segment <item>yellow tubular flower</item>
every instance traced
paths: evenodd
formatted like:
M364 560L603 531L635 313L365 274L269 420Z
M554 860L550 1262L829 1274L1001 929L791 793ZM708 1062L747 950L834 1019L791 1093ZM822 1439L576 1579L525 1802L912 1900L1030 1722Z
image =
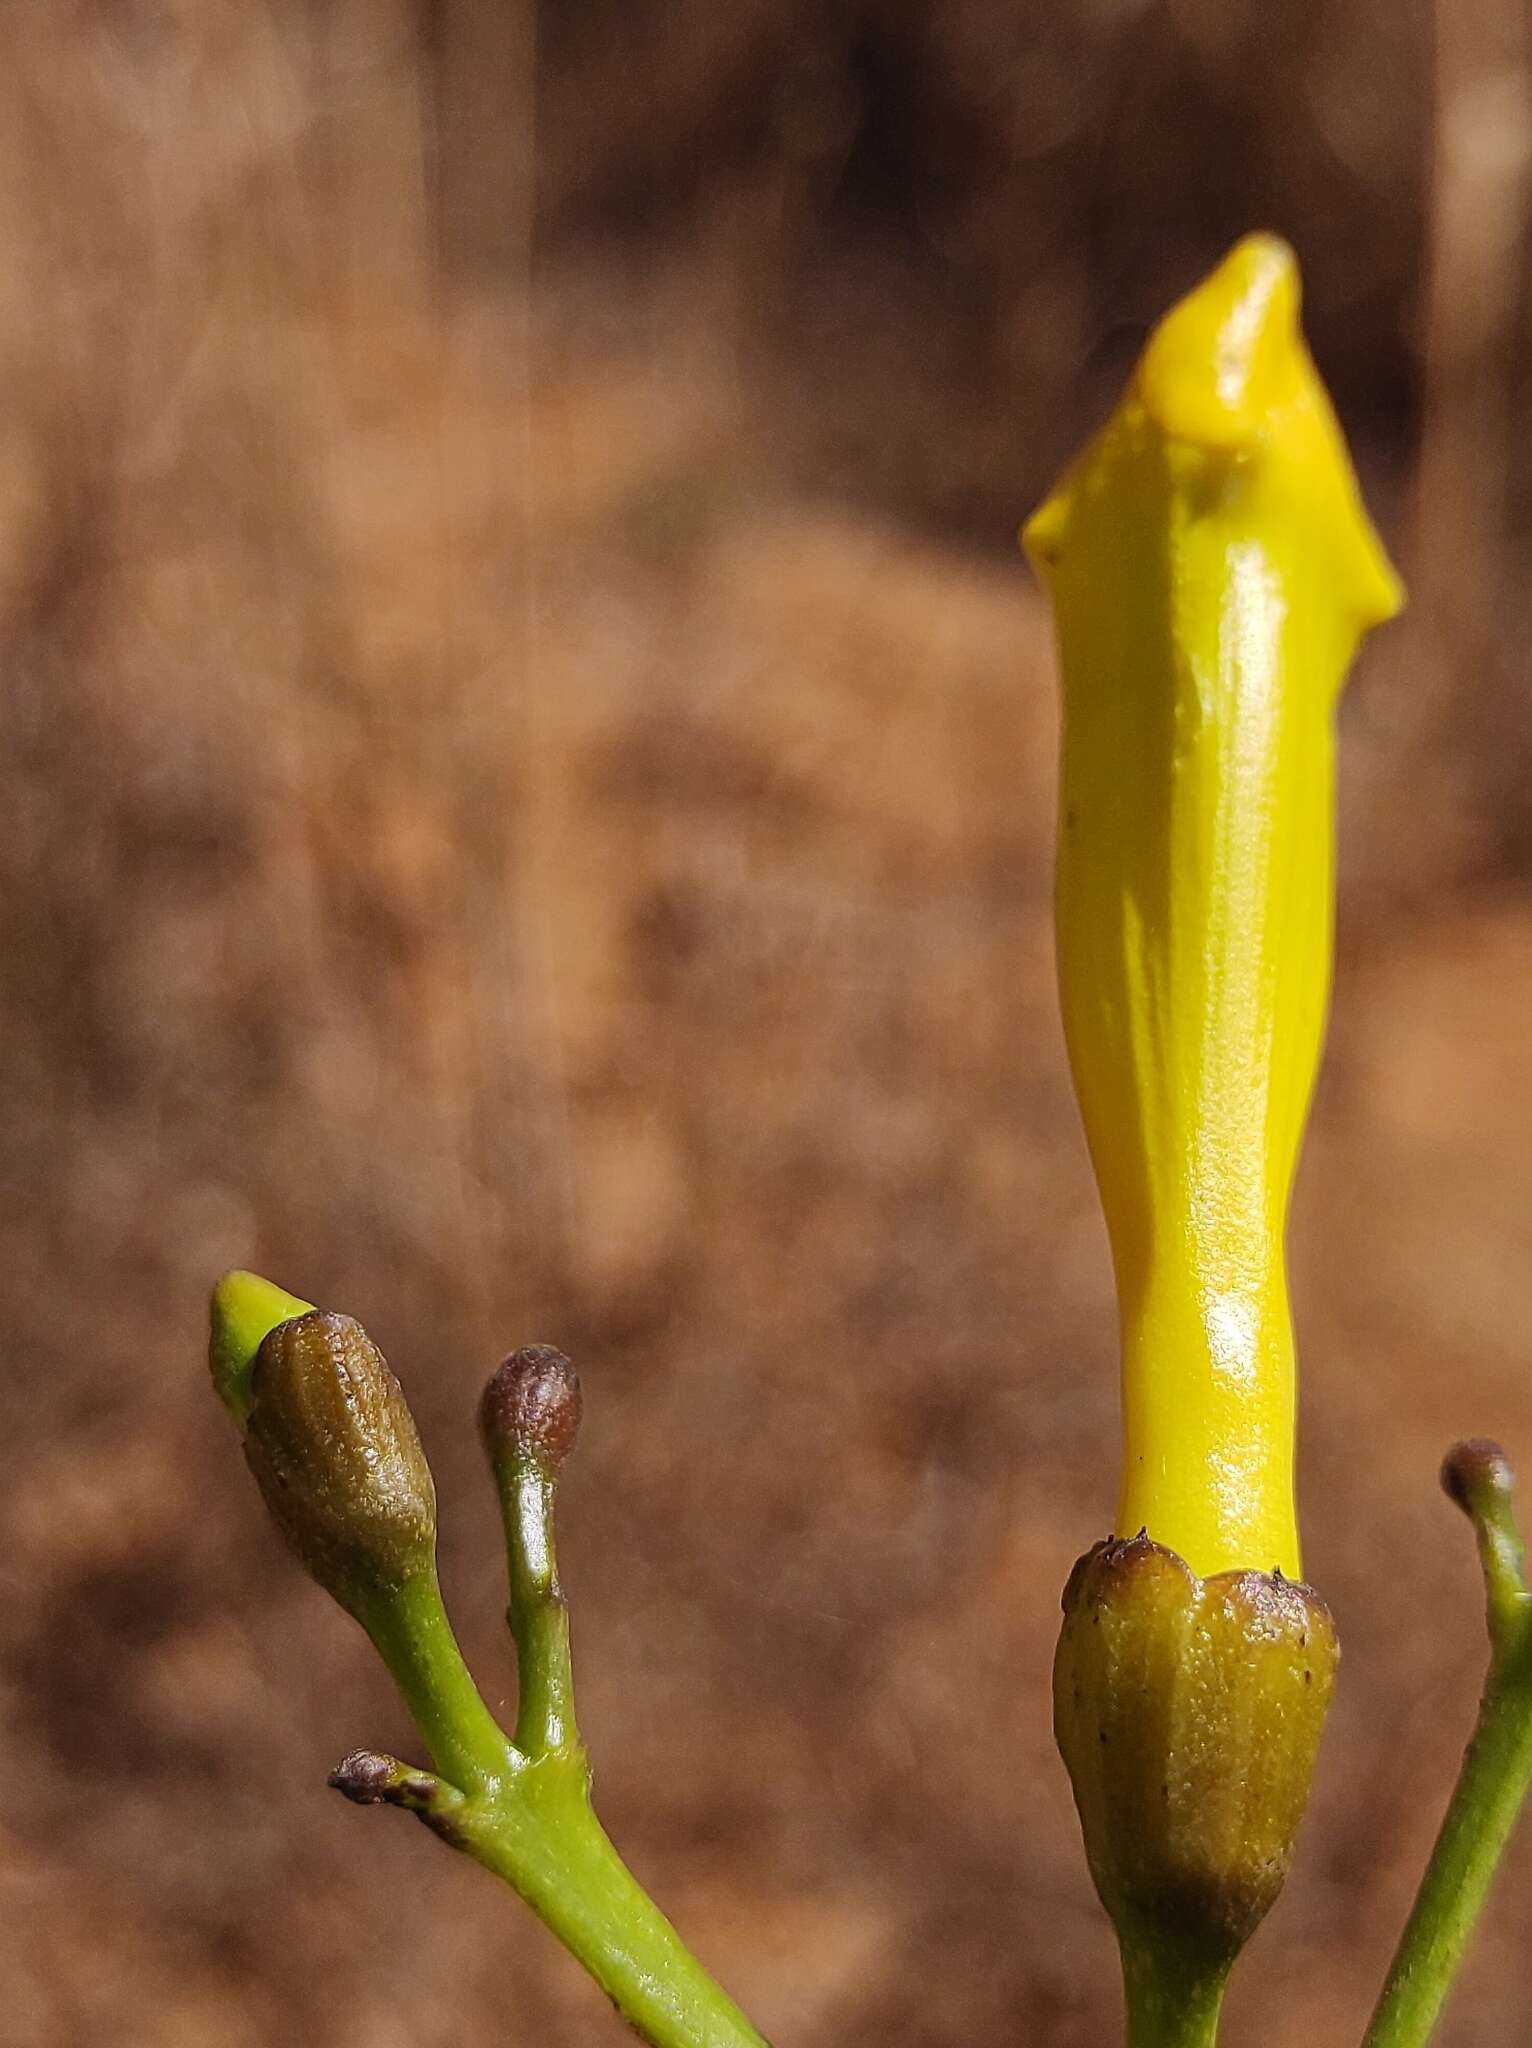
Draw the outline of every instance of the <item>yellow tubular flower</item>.
M1341 433L1299 330L1299 279L1291 250L1274 236L1251 235L1153 333L1119 407L1025 528L1022 541L1053 598L1063 684L1064 728L1057 914L1059 978L1070 1057L1111 1238L1122 1326L1125 1463L1118 1533L1145 1529L1203 1575L1244 1568L1300 1575L1293 1495L1295 1368L1283 1242L1288 1199L1323 1032L1328 989L1333 893L1333 711L1362 634L1398 610L1402 590L1363 509Z

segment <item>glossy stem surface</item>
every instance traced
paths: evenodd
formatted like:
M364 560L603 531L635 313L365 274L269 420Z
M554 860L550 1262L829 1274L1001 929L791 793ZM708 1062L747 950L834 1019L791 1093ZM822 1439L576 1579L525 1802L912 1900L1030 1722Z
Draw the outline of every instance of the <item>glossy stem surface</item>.
M421 1578L370 1630L444 1780L463 1795L435 1831L511 1885L600 1985L632 2027L656 2048L762 2048L762 2037L694 1957L622 1861L589 1804L587 1761L567 1717L567 1622L562 1600L550 1595L551 1570L542 1580L543 1598L516 1606L538 1649L523 1665L534 1681L523 1694L520 1724L543 1739L557 1729L559 1743L531 1756L508 1740L483 1703L458 1649L434 1578Z
M504 1793L472 1804L452 1836L469 1855L510 1884L585 1968L641 2038L660 2048L765 2048L764 2038L696 1959L619 1856L589 1804L583 1757L567 1752L527 1764Z
M1492 1670L1477 1725L1420 1889L1366 2037L1366 2048L1415 2048L1429 2040L1532 1780L1532 1642L1524 1642L1514 1664Z
M395 1601L361 1619L400 1692L440 1775L466 1794L504 1783L519 1762L505 1734L484 1703L459 1649L434 1573L414 1580Z
M1126 2019L1126 2048L1216 2048L1219 2018L1228 1973L1226 1968L1215 1970L1181 1965L1162 1945L1147 1941L1136 1945L1125 1941L1122 1948Z
M533 1758L578 1743L567 1609L559 1580L554 1541L554 1477L531 1460L521 1460L506 1471L501 1484L502 1510L506 1529L510 1593L508 1621L518 1653L519 1695L516 1741L519 1748Z

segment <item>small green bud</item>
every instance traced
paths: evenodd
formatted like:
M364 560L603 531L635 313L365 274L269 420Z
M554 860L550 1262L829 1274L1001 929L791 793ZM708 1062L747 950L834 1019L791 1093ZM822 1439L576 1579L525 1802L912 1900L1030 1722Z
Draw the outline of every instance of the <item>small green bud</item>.
M345 1315L315 1310L274 1327L260 1344L254 1367L245 1442L246 1457L272 1516L311 1575L355 1617L368 1620L412 1578L433 1572L437 1508L434 1487L414 1423L397 1380L361 1326Z
M251 1382L257 1352L266 1335L281 1322L310 1313L314 1305L292 1295L254 1273L236 1270L226 1273L213 1288L210 1307L209 1365L216 1392L237 1423L243 1426L250 1410Z
M1142 1536L1099 1544L1077 1563L1067 1587L1054 1677L1055 1733L1073 1784L1093 1880L1123 1943L1125 1960L1153 1954L1181 1976L1220 1980L1281 1889L1306 1799L1339 1655L1327 1605L1310 1588L1275 1574L1238 1570L1200 1579L1178 1555Z

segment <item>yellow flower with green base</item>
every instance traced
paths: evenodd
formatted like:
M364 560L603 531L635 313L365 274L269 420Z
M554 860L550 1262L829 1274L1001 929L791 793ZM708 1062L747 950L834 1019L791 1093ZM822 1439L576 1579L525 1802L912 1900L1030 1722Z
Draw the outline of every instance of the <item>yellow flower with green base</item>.
M1111 1238L1119 1299L1125 1444L1118 1536L1084 1557L1070 1583L1055 1673L1055 1729L1073 1780L1093 1876L1120 1934L1133 2048L1212 2042L1228 1967L1280 1889L1308 1786L1337 1659L1329 1611L1301 1580L1294 1498L1295 1358L1283 1247L1288 1202L1323 1033L1331 959L1335 700L1362 635L1399 609L1401 590L1366 516L1337 423L1300 333L1297 265L1284 242L1251 236L1155 330L1118 408L1023 532L1054 605L1064 700L1057 908L1059 978L1069 1054Z

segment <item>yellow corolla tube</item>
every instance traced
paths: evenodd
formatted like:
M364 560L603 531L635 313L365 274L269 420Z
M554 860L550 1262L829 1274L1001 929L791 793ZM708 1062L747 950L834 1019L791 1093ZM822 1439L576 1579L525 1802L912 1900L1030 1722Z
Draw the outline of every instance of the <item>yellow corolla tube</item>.
M1293 1493L1294 1347L1284 1261L1284 1222L1327 1011L1333 897L1333 717L1339 690L1363 634L1400 608L1401 587L1366 516L1340 430L1300 332L1298 267L1281 239L1253 234L1164 319L1149 341L1119 407L1022 532L1053 602L1062 675L1064 724L1057 900L1058 968L1069 1053L1112 1242L1122 1327L1125 1464L1117 1533L1143 1529L1203 1575L1240 1568L1300 1575Z

